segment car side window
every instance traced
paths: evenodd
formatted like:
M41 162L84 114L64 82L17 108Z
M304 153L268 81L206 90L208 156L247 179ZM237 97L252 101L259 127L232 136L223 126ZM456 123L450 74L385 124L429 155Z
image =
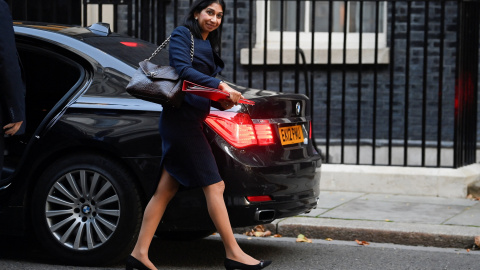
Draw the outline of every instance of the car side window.
M19 54L26 84L26 95L25 99L26 119L25 134L5 138L5 146L4 165L2 178L5 178L12 174L20 161L27 146L38 127L43 123L48 123L49 121L44 121L49 113L59 101L63 99L72 88L85 78L85 70L81 65L52 49L47 49L40 46L32 46L21 40L17 40L17 50Z
M62 55L52 51L26 45L19 43L17 47L24 71L26 83L26 89L27 127L28 133L33 133L43 119L50 111L69 91L79 80L84 72L80 65Z

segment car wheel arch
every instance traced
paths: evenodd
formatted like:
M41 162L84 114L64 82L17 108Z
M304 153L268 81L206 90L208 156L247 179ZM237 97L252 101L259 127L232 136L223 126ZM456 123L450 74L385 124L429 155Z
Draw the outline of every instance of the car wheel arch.
M39 174L33 174L38 176L36 181L31 181L29 195L27 196L28 200L28 209L25 213L27 217L31 222L27 222L27 224L32 224L28 231L32 235L37 235L38 233L33 226L33 224L37 224L39 223L34 221L39 219L34 217L35 208L39 209L40 208L35 206L35 201L39 202L37 201L39 200L34 198L35 194L35 189L41 184L43 173L47 172L53 166L59 162L64 162L70 158L74 158L77 159L81 158L85 159L92 158L97 158L98 161L104 159L116 164L122 168L124 172L128 174L127 178L136 179L130 184L134 185L137 192L138 199L140 203L140 208L136 210L139 211L141 215L145 206L143 193L141 189L138 181L130 169L120 160L108 155L109 154L94 152L96 151L76 151L74 152L69 152L69 154L60 158L53 159L49 159L49 162L43 162L50 166L41 166L44 170L38 170ZM135 233L138 233L138 231L140 224L138 221L136 226ZM122 226L120 230L124 231L126 227L118 222L118 226ZM118 237L116 237L111 239L118 244ZM75 262L75 264L84 264L79 262ZM98 264L98 260L96 263L93 262L91 263ZM73 255L73 250L70 251ZM57 181L52 179L51 181ZM125 253L120 255L126 255ZM89 249L87 253L90 251Z
M31 197L37 183L38 175L41 175L46 169L49 165L57 162L64 159L76 156L101 156L119 164L124 170L126 170L136 187L138 191L141 198L145 198L146 194L140 183L140 180L138 176L130 166L122 159L117 157L114 153L104 149L85 148L85 146L81 146L83 147L63 149L56 152L52 152L47 156L42 157L42 161L35 166L32 170L28 177L28 191L26 194L26 198L29 198L30 200L25 202L25 205L31 205ZM146 207L146 202L142 201L142 205Z

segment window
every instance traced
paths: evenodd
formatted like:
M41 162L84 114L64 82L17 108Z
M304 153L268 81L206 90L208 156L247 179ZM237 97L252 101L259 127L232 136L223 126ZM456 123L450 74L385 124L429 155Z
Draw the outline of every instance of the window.
M101 10L100 8L100 4L96 3L91 3L82 1L82 13L85 11L87 12L86 21L83 21L84 16L82 15L82 24L87 26L101 21L102 22L107 23L111 25L111 29L114 29L115 22L114 18L114 14L115 10L113 4L101 4ZM86 5L86 10L84 6L84 5Z
M335 1L329 2L312 0L308 1L282 0L258 0L256 4L257 19L256 32L256 43L253 50L253 64L263 64L263 51L267 46L267 64L279 64L280 51L282 47L284 64L293 64L297 37L297 27L299 31L299 44L306 54L309 62L312 49L312 32L314 32L313 38L315 63L327 63L330 9L332 10L332 63L343 63L343 57L344 37L346 37L346 63L359 63L360 33L360 27L362 27L362 63L374 63L376 20L376 10L378 6L378 50L377 54L379 63L388 63L388 48L386 48L386 3L382 1ZM248 49L243 49L242 54L242 64L248 64ZM301 16L297 18L297 9Z

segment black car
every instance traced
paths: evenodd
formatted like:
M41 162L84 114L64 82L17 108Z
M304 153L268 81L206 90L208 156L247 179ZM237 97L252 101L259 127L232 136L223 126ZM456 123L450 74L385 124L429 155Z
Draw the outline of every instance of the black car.
M140 40L111 33L107 25L100 23L85 28L22 22L15 22L16 41L27 84L26 102L27 114L25 135L6 138L5 164L0 183L0 233L36 236L40 243L60 259L73 264L105 264L124 258L133 247L141 222L143 211L159 180L162 141L158 131L158 121L163 106L134 98L126 92L125 88L141 60L146 58L155 50L156 45ZM256 102L255 106L239 105L227 111L212 110L204 129L217 161L220 173L226 184L225 199L233 228L268 223L276 219L293 216L308 211L316 206L319 192L321 158L312 144L309 99L301 94L282 94L270 91L235 87L247 98ZM205 236L216 231L206 209L206 203L202 190L182 188L171 202L158 228L158 236L178 233L192 237ZM163 54L157 63L168 62L168 54Z

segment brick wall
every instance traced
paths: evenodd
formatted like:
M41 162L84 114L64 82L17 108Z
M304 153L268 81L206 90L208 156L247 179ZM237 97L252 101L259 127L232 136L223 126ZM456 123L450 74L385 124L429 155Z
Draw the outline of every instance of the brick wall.
M331 101L330 138L340 140L341 132L342 104L342 77L345 72L345 139L357 139L358 110L358 91L361 90L360 115L360 138L370 140L373 132L374 74L376 68L378 73L377 83L376 136L377 140L388 139L390 84L390 68L394 68L393 109L393 140L404 140L405 125L408 120L407 139L413 141L422 140L423 73L425 16L424 2L414 2L412 6L411 20L409 74L406 74L407 2L398 2L396 6L396 17L394 63L389 65L345 65L333 65L331 71ZM427 54L426 131L426 140L436 142L438 134L437 130L438 114L439 80L440 4L431 1L429 11L429 28ZM445 141L453 141L455 75L456 17L450 14L457 14L456 3L448 1L446 11L444 50L444 61L442 87L442 115L441 119L442 133L441 138ZM318 140L326 137L327 79L327 65L319 65L309 69L314 78L315 133ZM252 86L263 87L263 71L267 68L267 89L279 90L279 66L257 67L252 68L253 73ZM248 1L241 1L242 5L238 7L237 14L241 15L237 21L237 27L243 31L237 31L238 44L237 48L248 48ZM239 52L230 51L232 39L230 35L231 17L227 17L224 28L224 49L222 54L228 65L222 74L228 77L234 76L229 68L233 63L229 62L234 52L239 59ZM283 92L294 92L295 66L283 66ZM237 84L248 85L248 67L237 65ZM388 34L388 46L391 47L390 41L391 3L389 3ZM300 93L305 93L303 74L300 74ZM360 87L358 76L361 76ZM405 97L408 89L408 98ZM407 77L409 81L406 88ZM408 101L408 107L404 106Z
M371 64L355 65L321 65L309 66L309 76L313 76L314 100L314 129L317 139L326 139L328 71L330 67L331 94L330 105L330 137L332 141L341 139L342 117L344 117L345 139L355 141L358 137L367 142L373 138L374 122L376 126L375 136L378 141L387 140L389 136L390 90L390 69L393 69L392 139L402 143L406 139L410 142L415 143L422 139L422 125L424 56L427 56L426 83L426 123L425 130L426 140L435 143L439 135L437 125L438 121L439 95L441 88L441 140L450 145L453 139L454 118L455 64L456 49L457 3L450 1L446 3L443 72L443 78L439 78L440 20L440 3L431 0L429 4L429 21L427 53L424 53L425 1L412 1L410 17L410 49L409 70L407 70L407 26L408 14L406 1L398 1L396 5L396 21L393 58L390 63L375 66ZM222 59L227 63L222 75L243 86L247 86L251 83L253 87L288 92L295 92L295 66L289 65L277 66L273 65L248 67L240 64L240 49L248 48L250 22L255 32L255 5L253 9L253 17L250 17L250 1L237 1L235 10L233 0L226 0L227 8L223 29ZM173 11L176 4L178 11L176 24L173 12L167 12L166 34L171 32L175 26L182 23L183 17L189 6L189 0L170 1L167 10ZM392 3L388 2L387 46L392 48L391 39ZM305 93L304 73L300 73L299 92ZM376 107L374 109L374 75L377 71ZM343 80L345 75L345 106L342 108ZM252 44L255 44L255 33L252 34ZM235 22L233 14L234 10L238 16ZM249 70L253 76L249 83ZM359 90L362 95L358 103ZM360 114L356 113L360 103ZM377 120L372 119L375 111ZM236 51L232 50L236 41ZM480 142L480 129L477 137ZM235 36L233 31L236 22ZM404 125L408 126L407 132Z

